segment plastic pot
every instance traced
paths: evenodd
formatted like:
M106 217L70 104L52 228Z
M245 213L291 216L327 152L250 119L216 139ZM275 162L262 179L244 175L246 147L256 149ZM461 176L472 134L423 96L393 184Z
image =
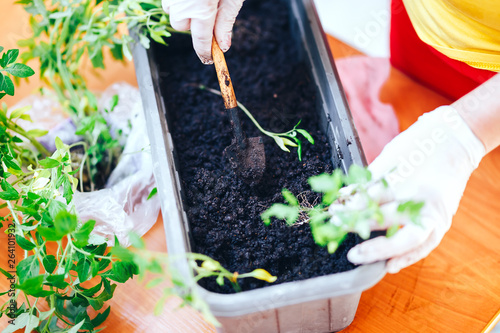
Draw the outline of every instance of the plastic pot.
M294 282L290 282L235 294L226 295L214 293L198 286L200 292L216 317L222 324L219 332L241 333L246 332L330 332L342 330L353 321L362 292L377 283L385 274L385 262L362 266L350 271ZM292 35L302 51L303 60L308 64L317 89L317 107L323 130L327 135L332 149L332 164L347 170L352 163L365 166L366 162L328 45L312 0L289 0L289 4ZM182 204L179 175L175 165L175 150L165 117L166 111L160 91L158 70L150 52L136 44L133 50L134 62L148 127L154 166L154 170L164 221L169 255L181 255L191 250L188 220ZM192 279L192 274L186 261L178 260L175 268L188 280Z

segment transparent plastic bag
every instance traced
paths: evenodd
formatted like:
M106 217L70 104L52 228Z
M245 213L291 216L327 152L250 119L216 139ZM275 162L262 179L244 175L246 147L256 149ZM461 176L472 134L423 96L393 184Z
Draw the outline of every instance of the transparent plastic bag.
M92 192L76 192L72 200L81 221L96 220L94 235L108 238L108 244L113 246L115 234L122 245L129 246L128 234L132 231L141 236L145 234L154 224L157 220L160 208L159 196L154 196L148 200L149 195L155 186L150 147L139 90L126 83L115 83L104 91L98 100L99 110L103 115L110 127L112 136L121 131L122 135L116 137L124 147L122 154L116 166L109 176L104 189ZM54 137L60 137L64 143L71 144L82 139L74 134L75 127L72 121L62 115L60 106L54 98L49 96L31 96L21 101L16 107L31 105L30 113L33 123L25 122L19 124L28 129L45 129L50 132L38 140L50 150L54 150ZM118 103L112 112L104 112L105 108L109 110L114 95L118 95Z

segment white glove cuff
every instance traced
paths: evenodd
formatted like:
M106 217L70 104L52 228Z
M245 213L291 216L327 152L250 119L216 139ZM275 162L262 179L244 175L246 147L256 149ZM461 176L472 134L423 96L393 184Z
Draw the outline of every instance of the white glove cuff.
M440 106L432 112L425 114L420 118L443 124L443 128L445 135L452 137L458 142L459 142L464 149L470 161L471 165L474 169L478 167L479 164L486 152L483 144L472 131L468 125L455 108L451 106Z

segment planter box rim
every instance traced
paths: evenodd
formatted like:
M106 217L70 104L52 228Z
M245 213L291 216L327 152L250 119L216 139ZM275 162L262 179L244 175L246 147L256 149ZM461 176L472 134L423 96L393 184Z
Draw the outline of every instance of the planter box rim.
M286 282L276 285L270 285L262 288L231 294L222 294L209 291L198 285L198 291L203 298L210 304L211 311L215 316L230 317L239 316L256 312L269 310L291 305L328 298L336 297L356 293L371 287L381 280L386 275L386 261L371 264L359 266L353 270L311 278L299 281ZM248 300L259 300L254 302Z
M296 281L288 282L233 294L221 294L209 291L197 284L197 290L209 305L214 315L221 318L245 318L254 313L279 312L288 306L304 303L353 296L347 307L347 321L337 317L341 314L335 314L330 320L330 331L337 331L346 327L354 318L360 294L380 281L386 273L386 261L357 267L353 270ZM163 99L160 93L158 69L148 52L137 42L133 47L133 58L147 122L156 181L161 203L169 255L181 258L184 253L191 252L189 237L190 229L180 195L181 184L178 171L175 167L172 137L167 127ZM296 21L295 31L304 45L304 56L312 67L312 79L319 87L318 100L320 109L328 110L327 114L322 114L325 134L335 143L332 147L333 159L337 158L345 171L350 164L366 165L366 162L333 59L312 0L289 0L291 12ZM193 273L186 260L176 260L175 269L188 283L193 280ZM306 321L315 319L306 317Z

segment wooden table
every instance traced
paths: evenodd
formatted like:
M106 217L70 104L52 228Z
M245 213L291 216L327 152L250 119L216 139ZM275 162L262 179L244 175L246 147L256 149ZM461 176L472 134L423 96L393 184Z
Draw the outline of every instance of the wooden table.
M480 332L500 307L500 222L500 150L496 149L485 158L470 180L452 226L439 247L425 259L395 275L387 275L380 283L363 293L354 322L344 332L382 333L403 332ZM154 305L159 296L155 291L147 290L135 280L117 287L114 298L109 303L113 309L106 323L105 333L159 332L178 333L205 332L215 332L215 329L189 308L177 309L179 301L174 298L168 301L161 316L156 317L152 314ZM396 70L392 70L390 77L380 94L382 101L393 105L403 130L412 124L421 114L449 101L412 81ZM0 31L4 32L0 44L7 48L14 47L17 40L28 37L26 16L19 6L15 6L8 2L0 4ZM89 77L92 89L103 89L111 83L122 80L135 84L135 75L131 64L125 65L107 62L106 75L99 79ZM162 216L145 236L148 248L160 251L166 251ZM328 37L333 53L338 58L360 53L333 38ZM31 79L29 84L24 83L17 90L17 97L4 100L11 106L20 98L28 95L38 87L38 79ZM6 264L6 235L0 232L0 266ZM0 290L6 290L6 280L0 276ZM0 321L0 329L7 325L3 317Z

